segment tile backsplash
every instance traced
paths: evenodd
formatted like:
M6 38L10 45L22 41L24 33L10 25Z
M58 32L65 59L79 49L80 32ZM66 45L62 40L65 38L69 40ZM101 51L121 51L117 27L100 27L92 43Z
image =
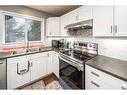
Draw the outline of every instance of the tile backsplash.
M69 31L67 32L69 36L74 37L92 37L93 33L92 34L92 29L84 29L80 30L74 31Z
M110 57L119 59L127 61L127 39L119 38L100 38L86 37L69 37L71 38L66 38L66 40L72 43L75 41L88 42L98 43L98 54ZM46 44L51 45L51 40L54 39L61 39L59 38L48 38L47 42L48 40L48 43Z
M119 59L127 61L127 39L113 38L108 38L110 39L106 38L91 38L93 37L89 38L91 37L86 38L88 37L80 38L72 37L74 38L68 38L67 40L72 42L76 41L87 42L91 42L98 43L98 54L110 57Z

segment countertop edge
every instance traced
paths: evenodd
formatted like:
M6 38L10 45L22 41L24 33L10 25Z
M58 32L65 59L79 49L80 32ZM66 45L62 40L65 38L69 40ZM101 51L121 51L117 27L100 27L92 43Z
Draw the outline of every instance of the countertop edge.
M87 65L101 71L114 77L124 81L127 82L127 78L125 78L119 75L117 75L111 72L105 70L96 66L94 66L86 62L85 61L85 65ZM106 55L105 57L107 57ZM90 60L92 60L91 58ZM101 55L100 54L100 56L101 56ZM119 60L119 59L118 58L118 60ZM88 61L89 61L89 60L88 59Z
M54 51L59 52L59 49L58 48L46 47L45 46L44 50L40 51L27 53L21 54L17 55L19 54L15 55L13 55L0 57L0 60L10 58L15 57L28 55L33 54L45 52L50 51ZM48 50L48 48L49 48L49 49Z

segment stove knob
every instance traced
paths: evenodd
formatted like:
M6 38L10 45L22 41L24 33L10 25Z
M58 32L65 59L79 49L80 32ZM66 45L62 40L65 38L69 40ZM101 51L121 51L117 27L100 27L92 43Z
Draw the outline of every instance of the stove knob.
M92 47L92 45L89 45L89 47Z

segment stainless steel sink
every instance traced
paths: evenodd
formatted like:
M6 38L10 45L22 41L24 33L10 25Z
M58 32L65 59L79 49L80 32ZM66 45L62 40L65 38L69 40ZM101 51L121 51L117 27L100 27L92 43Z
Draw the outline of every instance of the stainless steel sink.
M39 52L41 50L38 48L28 48L30 49L18 50L17 50L12 53L13 55L22 54L28 53Z

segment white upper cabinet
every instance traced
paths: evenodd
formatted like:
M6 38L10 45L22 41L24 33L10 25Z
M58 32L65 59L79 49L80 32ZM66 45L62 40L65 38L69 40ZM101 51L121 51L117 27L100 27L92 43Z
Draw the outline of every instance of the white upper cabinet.
M93 9L93 35L96 36L112 36L113 34L113 6L94 6Z
M60 17L61 26L60 27L60 35L63 36L69 36L67 34L67 30L63 28L65 27L65 26L69 24L69 22L70 18L69 18L68 14L66 14Z
M118 37L127 36L127 26L126 28L127 23L126 19L127 15L127 6L97 6L93 7L93 36L114 36Z
M60 18L58 17L51 17L47 19L46 22L46 36L60 36Z
M68 36L67 31L67 29L65 29L65 25L66 26L73 23L77 22L79 18L77 13L79 12L77 10L73 10L75 11L72 11L66 14L61 16L60 19L61 24L59 25L61 25L60 28L61 32L60 30L60 35L63 36Z
M68 13L69 17L70 15L70 21L69 19L70 23L69 24L75 23L79 21L79 8L76 9Z
M68 13L68 15L69 15L71 19L69 20L70 22L70 24L75 23L80 21L89 20L87 19L92 19L92 8L94 7L90 6L82 6Z
M79 8L79 21L83 21L86 20L94 18L93 17L92 13L93 7L91 6L83 6Z
M67 24L72 24L77 22L86 20L91 19L92 19L92 7L90 6L82 6L66 14L61 16L60 18L61 26L60 25L61 29L60 27L61 31L60 35L63 36L69 36L67 35L67 31L65 28L64 30L65 26L69 25Z
M115 27L114 32L115 36L127 36L127 6L115 6L114 11L114 16L115 14L114 18L115 16L115 20L114 23L115 21L114 29Z

